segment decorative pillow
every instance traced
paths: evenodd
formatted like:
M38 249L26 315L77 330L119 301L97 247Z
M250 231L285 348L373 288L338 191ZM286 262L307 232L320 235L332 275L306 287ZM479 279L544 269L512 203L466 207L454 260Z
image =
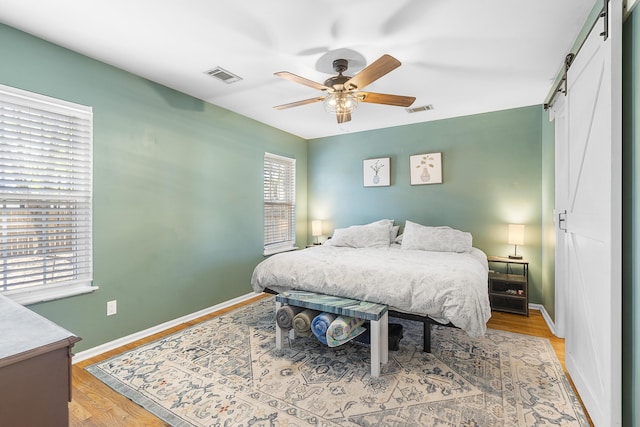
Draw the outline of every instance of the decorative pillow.
M410 221L406 221L401 248L403 249L462 253L471 251L472 247L472 234L444 226L442 227L433 227L421 225Z
M391 223L373 223L365 225L357 225L346 228L341 228L335 229L331 241L331 246L343 246L356 248L373 247L387 247L390 245Z

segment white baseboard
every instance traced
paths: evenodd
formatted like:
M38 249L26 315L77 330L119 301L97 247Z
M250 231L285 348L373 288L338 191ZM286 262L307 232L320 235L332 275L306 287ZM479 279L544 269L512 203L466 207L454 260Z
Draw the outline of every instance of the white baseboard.
M539 304L530 303L529 305L529 309L532 310L536 310L540 311L545 321L551 332L555 335L556 335L555 325L553 321L543 305Z
M258 295L252 292L207 308L163 323L152 327L100 345L80 352L73 356L73 364L77 363L91 358L124 345L128 344L137 340L145 338L154 334L217 311L251 299ZM554 323L543 305L539 304L529 303L529 309L540 311L551 332L555 335L555 327Z
M141 331L137 332L80 352L73 356L73 364L77 363L91 358L98 355L135 341L149 336L214 312L251 299L259 295L252 292L224 302L187 315L163 323Z

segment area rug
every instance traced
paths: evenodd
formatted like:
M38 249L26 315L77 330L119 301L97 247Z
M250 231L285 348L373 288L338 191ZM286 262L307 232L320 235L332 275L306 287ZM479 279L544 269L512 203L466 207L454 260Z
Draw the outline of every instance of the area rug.
M421 351L422 325L415 322L391 319L395 323L403 323L404 331L399 350L389 352L389 360L378 379L370 376L370 352L368 347L354 342L330 349L313 338L297 338L279 352L275 348L275 300L269 297L91 366L85 368L106 384L173 426L495 426L589 426L585 415L547 339L488 329L484 338L472 339L459 329L433 327L431 355Z

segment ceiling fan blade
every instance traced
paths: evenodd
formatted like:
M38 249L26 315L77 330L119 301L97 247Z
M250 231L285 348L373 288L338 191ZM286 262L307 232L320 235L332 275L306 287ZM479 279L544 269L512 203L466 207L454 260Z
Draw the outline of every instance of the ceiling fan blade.
M401 65L401 62L389 55L385 54L362 70L356 75L346 82L344 83L344 87L349 90L359 90L376 80L397 68Z
M351 113L348 112L344 113L338 113L337 111L336 115L337 121L339 124L347 122L351 120Z
M358 92L357 95L362 103L363 102L381 104L408 107L414 102L416 98L414 97L395 95L386 94L369 92Z
M322 101L326 98L324 97L314 97L316 98L312 98L286 104L276 106L272 107L279 110L295 107L309 104Z
M334 89L324 85L305 78L286 71L282 71L274 73L274 75L278 76L296 83L302 84L315 89L323 91L331 91Z

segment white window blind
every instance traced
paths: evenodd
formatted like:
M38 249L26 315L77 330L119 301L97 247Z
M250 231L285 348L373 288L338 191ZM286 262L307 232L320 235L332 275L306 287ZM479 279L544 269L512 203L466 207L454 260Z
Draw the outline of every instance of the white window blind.
M265 153L264 160L264 251L265 255L295 248L295 183L296 179L295 174L296 163L295 159Z
M81 106L0 85L0 291L22 303L31 303L90 291L92 278L92 112L90 107Z

